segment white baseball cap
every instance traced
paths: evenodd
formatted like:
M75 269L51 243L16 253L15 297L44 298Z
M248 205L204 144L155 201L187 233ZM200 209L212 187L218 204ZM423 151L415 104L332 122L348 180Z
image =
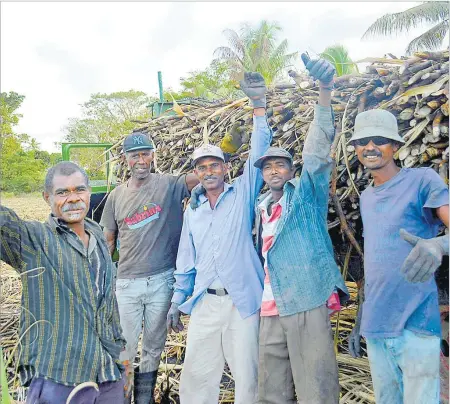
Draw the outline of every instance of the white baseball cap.
M223 153L220 147L208 144L203 144L203 145L196 149L194 151L192 155L192 166L196 167L195 166L196 162L201 158L206 157L215 157L220 159L225 162L225 158Z
M377 136L382 137L396 141L400 143L406 143L398 133L398 128L397 121L394 115L386 110L378 109L373 109L361 113L356 116L353 135L350 141Z

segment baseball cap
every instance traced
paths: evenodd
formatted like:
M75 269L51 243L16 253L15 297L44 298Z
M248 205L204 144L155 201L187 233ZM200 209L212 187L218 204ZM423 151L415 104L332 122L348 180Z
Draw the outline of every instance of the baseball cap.
M154 149L154 145L147 135L140 132L136 132L129 135L124 139L123 146L123 152L127 152L144 149Z
M365 138L378 136L393 140L402 143L406 143L398 133L398 128L397 121L394 115L386 110L378 109L374 109L360 113L356 116L353 135L350 141L352 141Z
M220 148L220 147L208 144L203 144L203 145L196 149L194 151L192 155L192 166L196 166L195 165L199 158L207 157L215 157L220 159L224 161L225 163L225 158L223 152Z
M260 169L261 169L265 159L273 157L280 157L288 159L291 163L292 165L293 161L291 154L286 150L282 148L276 147L269 147L264 155L257 160L255 161L254 166Z

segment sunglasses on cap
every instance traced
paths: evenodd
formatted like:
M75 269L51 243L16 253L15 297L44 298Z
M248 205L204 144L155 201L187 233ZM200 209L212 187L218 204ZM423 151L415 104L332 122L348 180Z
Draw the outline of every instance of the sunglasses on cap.
M375 137L370 137L359 139L354 140L354 144L358 146L367 146L371 140L376 146L380 146L385 145L391 142L391 140L387 138L379 136L373 136Z

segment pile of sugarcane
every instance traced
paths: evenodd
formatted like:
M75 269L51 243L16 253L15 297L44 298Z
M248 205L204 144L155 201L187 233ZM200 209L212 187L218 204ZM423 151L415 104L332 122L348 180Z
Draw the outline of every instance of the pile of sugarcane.
M329 227L333 228L346 220L349 227L357 230L359 219L359 197L370 181L368 174L358 160L353 146L349 143L356 115L360 112L376 108L383 108L393 113L398 118L399 132L406 142L396 155L402 167L431 166L448 184L448 160L449 156L448 127L448 86L449 72L448 51L416 53L413 57L400 59L388 58L369 58L362 61L371 63L364 72L337 78L332 96L332 103L336 118L337 137L332 153L336 161L336 169L334 175L334 203L330 203ZM219 145L224 136L236 122L241 122L249 133L252 126L252 110L246 97L236 100L224 101L211 106L187 105L174 105L175 116L163 115L136 129L149 135L156 144L156 158L155 171L178 174L191 171L191 155L194 149L204 142L208 142ZM294 83L277 85L270 89L267 97L268 105L268 120L274 134L273 145L284 147L293 154L295 164L301 167L303 143L313 116L314 105L318 99L318 88L312 78L290 71ZM249 145L245 143L230 159L230 181L241 173L248 154ZM121 151L121 140L111 149L117 162L115 173L120 183L130 176Z

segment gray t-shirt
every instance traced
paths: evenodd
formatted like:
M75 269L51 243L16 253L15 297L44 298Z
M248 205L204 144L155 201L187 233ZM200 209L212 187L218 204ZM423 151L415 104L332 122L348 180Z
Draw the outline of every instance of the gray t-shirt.
M137 190L131 190L126 182L113 190L107 199L100 223L100 225L109 230L118 232L119 251L118 278L122 279L141 278L160 273L175 267L176 258L183 220L182 200L189 196L185 175L180 176L152 174L149 183Z

